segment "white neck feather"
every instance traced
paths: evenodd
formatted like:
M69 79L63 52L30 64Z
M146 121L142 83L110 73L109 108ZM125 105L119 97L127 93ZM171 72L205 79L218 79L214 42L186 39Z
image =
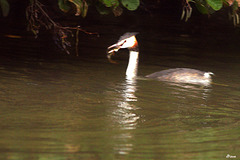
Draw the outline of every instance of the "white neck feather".
M137 51L130 51L129 57L129 61L128 66L126 72L126 78L128 79L132 79L136 77L137 76L138 64L138 60L139 52Z

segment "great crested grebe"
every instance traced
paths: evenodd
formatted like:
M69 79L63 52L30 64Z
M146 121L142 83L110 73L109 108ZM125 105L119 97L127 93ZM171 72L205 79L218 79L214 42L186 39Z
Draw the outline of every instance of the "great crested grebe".
M166 81L180 83L186 83L202 85L210 85L211 81L212 81L211 76L214 73L210 72L206 72L194 69L186 68L177 68L173 69L169 69L153 73L146 76L146 78L155 79L162 81ZM117 43L112 45L108 47L107 54L108 59L111 59L111 56L120 49L123 48L128 48L129 52L129 61L128 66L126 72L126 78L129 79L133 79L137 76L138 64L139 51L138 48L138 43L136 39L135 35L139 33L136 32L128 32L123 35L122 35Z

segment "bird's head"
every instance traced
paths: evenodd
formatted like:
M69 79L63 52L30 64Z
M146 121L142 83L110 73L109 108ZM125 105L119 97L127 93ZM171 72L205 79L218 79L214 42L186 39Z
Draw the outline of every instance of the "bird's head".
M120 37L119 41L115 44L112 45L107 48L107 55L108 59L111 59L111 56L120 49L123 48L128 48L130 50L137 49L138 47L138 43L136 39L135 35L139 33L136 32L128 32L126 33L122 36Z

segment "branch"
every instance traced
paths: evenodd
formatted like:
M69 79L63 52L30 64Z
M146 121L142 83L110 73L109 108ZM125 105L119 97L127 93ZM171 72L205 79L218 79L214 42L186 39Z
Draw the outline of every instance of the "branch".
M58 44L59 43L61 44L57 46L61 46L62 50L63 48L67 54L71 54L70 53L67 48L71 44L67 39L69 35L72 37L73 37L73 35L72 31L76 30L76 44L75 42L76 50L76 54L78 57L78 46L79 38L78 40L79 35L79 31L80 31L86 34L93 35L97 35L99 38L99 34L97 33L95 33L89 32L81 28L79 27L81 26L73 27L64 27L53 20L52 19L48 14L44 8L44 5L37 0L32 0L26 10L26 17L29 23L28 26L28 30L31 30L35 35L37 38L40 28L43 27L47 30L48 30L52 29L54 34L56 35L56 40L54 41Z

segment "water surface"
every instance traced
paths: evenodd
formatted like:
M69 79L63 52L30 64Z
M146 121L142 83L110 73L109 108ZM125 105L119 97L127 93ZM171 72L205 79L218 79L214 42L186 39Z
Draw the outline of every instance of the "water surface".
M0 130L0 159L13 160L17 159L32 160L41 160L46 159L50 160L89 159L103 160L122 159L182 159L196 160L205 159L226 159L227 154L239 157L240 145L239 141L240 125L240 73L240 57L237 51L227 48L223 50L201 47L195 47L204 39L180 34L163 38L157 34L150 38L143 34L139 36L140 45L139 79L131 81L125 79L125 71L127 63L126 53L122 52L124 56L118 60L119 64L110 64L105 57L106 47L114 42L118 35L107 35L103 39L92 41L100 43L82 45L87 42L82 41L81 57L43 56L34 56L32 52L49 52L46 48L41 51L39 44L26 39L14 40L3 38L7 46L2 45L2 53L0 63ZM212 86L204 87L193 85L173 85L152 80L145 80L140 77L161 70L176 67L188 67L215 73ZM21 49L22 44L27 44L27 51L25 46ZM188 43L195 44L195 46L189 46ZM12 47L19 43L19 47ZM110 42L108 38L115 40Z

